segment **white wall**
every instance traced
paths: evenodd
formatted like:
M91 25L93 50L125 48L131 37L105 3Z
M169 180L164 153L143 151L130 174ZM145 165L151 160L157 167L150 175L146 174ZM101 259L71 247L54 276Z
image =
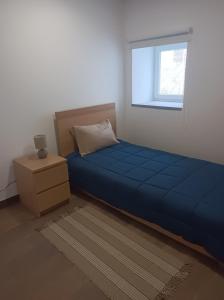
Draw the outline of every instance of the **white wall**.
M32 138L35 134L43 133L47 135L49 151L56 151L53 117L55 111L116 101L118 105L119 132L122 137L122 121L125 121L125 135L130 141L170 151L224 163L224 114L224 63L223 56L224 42L222 38L224 0L125 0L125 14L123 8L123 0L1 0L0 5L0 173L0 190L14 179L12 161L16 157L34 151ZM131 107L131 72L126 64L126 73L127 81L125 106L123 115L123 41L123 21L125 21L125 42L168 33L173 33L193 27L194 32L189 52L184 111L178 111ZM14 184L0 194L0 201L15 194L17 189Z
M0 190L14 179L12 164L12 160L17 157L34 151L32 138L37 133L46 133L50 151L56 152L56 146L53 122L53 115L55 111L116 101L119 109L119 120L121 120L123 89L123 51L122 20L123 6L121 1L117 0L4 0L0 2L0 104ZM10 197L16 193L16 188L14 184L0 194L0 200Z
M224 41L222 34L224 26L224 0L218 0L131 0L126 0L126 23L125 27L126 41L142 39L147 37L180 32L189 28L193 27L194 32L192 41L189 47L188 66L186 82L184 109L180 111L165 110L159 109L131 107L131 72L130 67L127 62L127 83L125 113L126 131L127 137L130 141L173 152L180 153L217 162L224 163L224 61L223 57Z

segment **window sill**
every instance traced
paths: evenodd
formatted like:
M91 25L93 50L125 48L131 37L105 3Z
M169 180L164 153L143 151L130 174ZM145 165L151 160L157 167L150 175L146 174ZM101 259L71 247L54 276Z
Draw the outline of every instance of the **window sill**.
M148 107L162 109L167 109L182 110L183 108L183 103L176 102L162 101L152 101L142 104L132 104L133 107Z

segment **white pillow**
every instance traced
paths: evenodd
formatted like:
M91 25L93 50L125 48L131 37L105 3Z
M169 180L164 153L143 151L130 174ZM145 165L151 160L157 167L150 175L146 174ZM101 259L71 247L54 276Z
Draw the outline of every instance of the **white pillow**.
M100 123L92 125L80 126L73 126L72 130L76 140L81 156L94 152L97 150L107 147L111 145L119 143L113 131L111 124L109 120L107 120Z

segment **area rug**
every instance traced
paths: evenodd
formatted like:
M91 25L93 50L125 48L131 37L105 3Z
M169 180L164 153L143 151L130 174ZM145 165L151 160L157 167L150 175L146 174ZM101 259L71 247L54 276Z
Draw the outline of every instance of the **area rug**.
M174 293L181 283L188 276L191 266L182 261L174 255L172 255L144 236L138 234L134 229L134 225L128 225L122 222L110 215L105 214L103 210L96 207L87 206L78 209L66 216L62 217L58 220L49 224L41 230L42 235L48 240L72 262L80 268L94 284L100 288L108 298L113 299L151 300L166 299Z

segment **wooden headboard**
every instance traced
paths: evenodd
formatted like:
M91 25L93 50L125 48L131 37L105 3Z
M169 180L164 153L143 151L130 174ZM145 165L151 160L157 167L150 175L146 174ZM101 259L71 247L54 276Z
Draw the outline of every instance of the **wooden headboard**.
M64 157L68 155L77 149L77 145L73 137L70 132L72 126L85 125L89 125L93 124L109 119L116 134L116 122L115 103L108 103L110 104L99 105L90 107L86 107L82 108L59 112L55 112L55 124L56 134L58 149L59 154Z

